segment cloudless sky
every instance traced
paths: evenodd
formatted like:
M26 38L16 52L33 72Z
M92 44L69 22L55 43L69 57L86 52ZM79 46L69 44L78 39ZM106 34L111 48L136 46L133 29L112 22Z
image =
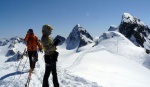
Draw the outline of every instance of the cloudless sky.
M99 36L104 32L108 31L110 25L114 25L119 26L123 13L127 12L134 16L135 16L140 19L144 22L149 26L150 26L150 10L149 12L150 6L150 0L0 0L0 38L10 38L14 36L25 37L26 33L29 28L33 29L35 34L39 37L43 36L42 35L41 31L42 25L47 24L51 25L54 29L51 36L55 37L56 35L60 35L65 37L66 38L68 37L73 28L76 24L79 24L87 30L93 37L98 36Z

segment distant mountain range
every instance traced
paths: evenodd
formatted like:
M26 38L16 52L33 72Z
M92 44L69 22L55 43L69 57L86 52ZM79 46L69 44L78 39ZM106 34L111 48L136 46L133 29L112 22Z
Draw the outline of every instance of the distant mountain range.
M150 39L149 35L150 33L150 29L146 24L136 17L131 15L132 14L126 13L125 12L122 16L121 22L119 26L118 27L114 25L111 25L109 29L107 30L110 31L116 31L122 34L127 38L133 43L137 46L141 47L147 50L150 50ZM69 50L76 48L79 48L86 45L90 43L96 43L96 45L99 40L103 40L102 39L102 37L105 37L106 39L105 34L107 33L105 33L100 36L99 35L99 39L98 41L93 41L93 37L91 36L89 32L85 31L87 30L79 24L77 24L72 30L67 38L67 39L62 36L59 36L58 34L57 39L58 37L61 41L61 44L60 45L64 43L66 40L66 49ZM6 39L0 40L0 46L4 46L5 45L9 42L12 42L13 40L13 43L19 42L23 42L23 38L16 37L12 37L10 40ZM13 47L13 44L11 44L8 48Z

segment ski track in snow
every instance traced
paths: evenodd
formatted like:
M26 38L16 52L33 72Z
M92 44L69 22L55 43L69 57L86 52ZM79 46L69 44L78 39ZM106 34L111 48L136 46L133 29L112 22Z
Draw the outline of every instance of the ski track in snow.
M26 57L24 58L20 61L12 62L5 62L3 66L1 67L0 68L0 69L5 71L6 70L11 70L10 72L5 75L1 77L0 78L0 87L24 87L27 80L29 68L29 61ZM64 69L61 66L57 66L58 82L59 80L60 87L100 87L102 86L98 86L97 83L88 81L86 79L76 76L69 74L68 70ZM31 77L30 83L30 87L42 87L43 76L45 71L44 66L44 65L42 66L38 61L36 64L36 67ZM80 62L82 58L87 52L83 52L85 53L78 58L77 59L73 65L75 65L79 63ZM53 87L52 79L52 75L50 75L49 82L50 87ZM27 61L26 65L24 65L26 61L27 60ZM18 67L18 65L20 62L20 66ZM18 68L18 69L17 71L17 66Z
M92 47L87 50L77 57L75 61L74 61L72 65L65 69L67 69L68 70L73 67L78 66L76 65L80 64L81 60L82 62L83 56L84 56L89 53L94 52L101 51L102 50L106 50L103 46L99 46L99 47L94 48L96 47ZM108 50L107 49L107 51L108 51Z

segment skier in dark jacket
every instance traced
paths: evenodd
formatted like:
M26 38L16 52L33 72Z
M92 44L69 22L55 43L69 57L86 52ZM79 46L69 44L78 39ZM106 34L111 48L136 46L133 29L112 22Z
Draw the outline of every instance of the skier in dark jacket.
M54 87L59 87L58 78L57 78L56 63L56 59L57 61L56 56L57 58L58 54L56 51L56 47L53 43L52 38L48 36L51 34L51 33L53 29L50 25L43 25L42 30L42 34L43 34L41 38L42 46L44 50L45 56L44 54L45 64L45 72L43 80L43 84L42 87L49 87L48 79L50 75L50 72L52 72L53 78L53 83Z

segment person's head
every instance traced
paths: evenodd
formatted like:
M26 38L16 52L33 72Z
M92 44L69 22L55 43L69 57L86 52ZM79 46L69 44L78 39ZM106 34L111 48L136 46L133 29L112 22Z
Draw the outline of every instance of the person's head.
M42 34L45 35L49 36L51 33L53 29L50 25L45 24L45 25L42 26Z
M33 34L33 29L30 29L26 32L29 34Z

